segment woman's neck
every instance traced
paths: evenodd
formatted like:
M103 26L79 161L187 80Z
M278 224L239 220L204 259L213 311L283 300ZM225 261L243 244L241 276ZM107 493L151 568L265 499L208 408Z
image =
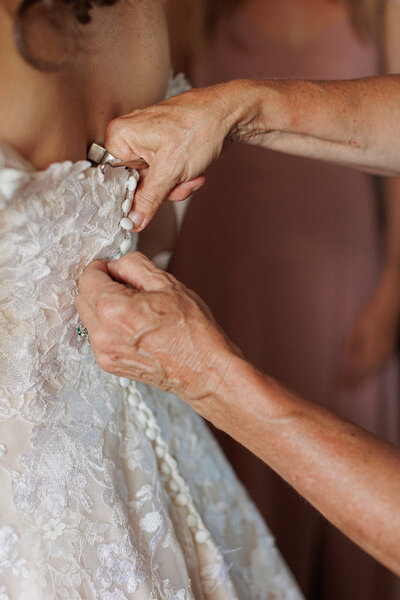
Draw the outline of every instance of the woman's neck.
M23 60L15 46L13 32L13 19L9 16L0 19L0 134L0 140L13 146L37 168L44 168L53 162L85 158L87 145L92 141L103 142L107 124L114 117L131 111L138 107L153 103L163 98L167 84L169 71L169 62L165 16L160 7L159 0L147 0L146 9L140 9L141 4L121 1L116 6L93 9L93 22L83 29L78 51L67 64L54 73L45 73L37 70Z

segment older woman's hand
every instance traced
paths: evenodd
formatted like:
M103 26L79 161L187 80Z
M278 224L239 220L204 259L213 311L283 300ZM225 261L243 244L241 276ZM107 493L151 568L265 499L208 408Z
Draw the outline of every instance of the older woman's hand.
M113 120L108 127L105 144L110 153L128 163L143 159L149 168L136 193L134 211L129 215L137 232L143 230L164 200L183 200L204 183L203 171L220 153L225 139L229 136L244 142L291 154L337 162L377 173L396 176L400 174L400 138L398 134L400 119L399 97L400 75L339 82L319 82L270 80L264 81L236 80L201 89L195 89L152 106ZM375 117L379 105L379 118Z
M231 82L207 88L195 89L152 106L115 119L108 126L105 145L111 154L127 162L142 158L150 167L136 193L134 209L130 216L136 231L141 231L149 222L165 198L175 201L183 200L204 183L202 174L207 167L220 153L225 139L235 125L236 115L232 107L235 101L235 87L246 86L245 82Z
M209 310L201 300L172 276L156 268L154 264L137 251L113 262L96 261L88 266L79 281L79 293L76 304L82 320L88 330L90 342L99 365L105 370L120 376L147 383L166 391L171 391L193 405L201 412L200 400L217 391L232 352L236 352L214 320Z

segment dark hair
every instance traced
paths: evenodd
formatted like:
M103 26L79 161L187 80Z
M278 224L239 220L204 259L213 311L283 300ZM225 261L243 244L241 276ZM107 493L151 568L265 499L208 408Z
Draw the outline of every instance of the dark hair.
M29 27L35 19L45 19L59 37L60 39L68 37L71 33L67 25L74 24L87 25L91 20L91 11L94 6L111 6L119 0L23 0L17 10L15 18L15 28L14 28L16 44L20 53L25 60L34 67L40 70L47 71L54 71L59 69L63 61L54 61L42 58L30 47L29 38ZM40 15L34 14L35 10L39 10Z

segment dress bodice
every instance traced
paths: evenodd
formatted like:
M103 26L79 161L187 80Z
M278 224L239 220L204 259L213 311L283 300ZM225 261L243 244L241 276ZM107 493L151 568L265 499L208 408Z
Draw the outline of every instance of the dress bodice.
M1 407L1 417L7 419L18 408L11 400L18 396L19 411L23 397L25 414L36 414L38 410L37 401L44 380L52 382L67 357L80 360L87 351L87 344L76 335L78 318L74 306L74 299L77 293L77 281L85 266L94 259L113 258L127 234L119 225L123 216L121 207L130 173L123 168L101 167L94 168L88 161L54 164L44 172L36 172L8 146L0 145L0 202L3 208L0 213L0 279L1 283L0 317L5 333L1 341L0 366L4 388L11 404Z
M7 145L0 145L0 598L6 600L196 600L300 600L300 594L274 546L274 542L200 418L175 396L107 374L98 367L88 340L77 335L78 316L74 304L78 279L85 266L94 259L112 258L129 248L129 235L121 226L132 173L121 167L94 167L87 161L57 163L39 173Z

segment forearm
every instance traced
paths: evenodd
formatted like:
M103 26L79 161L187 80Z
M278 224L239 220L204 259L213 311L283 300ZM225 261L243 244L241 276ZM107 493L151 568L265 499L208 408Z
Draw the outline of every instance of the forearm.
M302 399L259 372L243 359L215 323L209 310L199 298L170 275L159 270L140 253L131 253L116 261L97 261L88 266L79 281L79 293L76 304L83 322L88 330L92 348L101 367L117 375L150 384L181 397L204 417L246 446L268 464L342 531L379 560L400 575L400 450L374 437L316 404Z
M226 84L231 85L232 111L236 116L236 125L232 130L232 137L245 142L288 153L340 163L387 175L400 175L400 75L349 81L323 82L298 81L294 80L254 81L243 80Z
M277 472L336 526L368 552L400 575L400 551L398 542L400 535L400 454L396 448L367 433L316 404L305 401L257 371L242 359L229 355L218 367L212 384L215 389L195 408L208 419L248 448Z

